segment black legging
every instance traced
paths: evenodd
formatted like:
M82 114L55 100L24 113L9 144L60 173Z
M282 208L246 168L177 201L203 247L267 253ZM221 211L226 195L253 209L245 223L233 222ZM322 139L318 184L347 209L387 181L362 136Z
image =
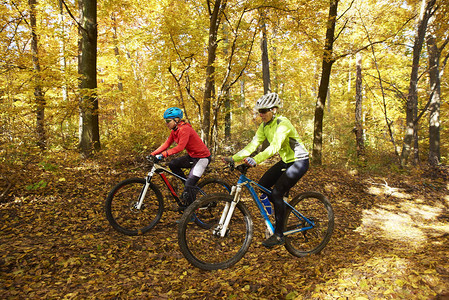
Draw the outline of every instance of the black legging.
M184 191L182 195L183 200L186 202L185 205L192 203L195 199L195 189L193 188L197 183L202 175L207 166L210 162L211 158L210 156L206 158L193 158L188 155L182 157L176 158L169 162L169 168L176 174L186 179ZM187 178L181 168L190 168L191 170Z
M276 224L274 233L280 236L283 236L283 226L285 215L286 206L283 200L284 195L292 188L307 171L309 167L309 159L292 162L294 163L287 163L280 161L274 165L263 175L259 181L259 184L269 189L274 186L271 196L269 196L269 200L273 203L274 207Z

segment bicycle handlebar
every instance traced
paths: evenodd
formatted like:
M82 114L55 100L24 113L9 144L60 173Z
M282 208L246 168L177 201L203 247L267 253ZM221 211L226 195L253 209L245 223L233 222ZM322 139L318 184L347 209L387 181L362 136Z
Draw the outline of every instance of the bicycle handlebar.
M150 161L148 162L155 164L153 163L157 163L161 161L163 161L156 158L156 156L150 155L149 155L147 156L146 157L147 161Z
M252 167L246 164L241 164L235 167L235 169L236 169L244 175L246 175L247 171Z
M227 164L231 171L237 170L241 173L245 175L246 175L247 172L249 168L251 168L252 167L244 163L236 166L234 161L233 160L229 161L224 160Z

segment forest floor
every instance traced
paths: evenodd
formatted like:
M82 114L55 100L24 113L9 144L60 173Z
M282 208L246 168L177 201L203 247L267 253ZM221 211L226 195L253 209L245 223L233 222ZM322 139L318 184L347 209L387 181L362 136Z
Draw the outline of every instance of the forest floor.
M25 164L23 171L14 173L4 166L0 166L0 174L5 180L0 184L2 199L0 206L0 299L7 299L223 299L449 299L449 177L447 169L432 170L424 168L401 173L389 171L382 174L321 167L312 167L304 178L295 186L294 191L315 190L323 193L330 199L335 211L335 229L331 241L320 254L302 258L293 257L281 246L268 251L261 244L263 237L262 232L256 232L249 250L242 260L229 269L214 271L203 271L191 266L183 257L177 243L177 220L181 215L170 211L165 212L160 223L147 234L136 237L125 236L113 230L105 218L104 205L106 195L116 182L132 176L142 177L146 174L133 157L122 160L111 157L88 160L61 157L55 160ZM259 178L266 166L262 165L250 170L250 177ZM254 211L252 215L255 223L260 222ZM212 165L220 169L219 162Z

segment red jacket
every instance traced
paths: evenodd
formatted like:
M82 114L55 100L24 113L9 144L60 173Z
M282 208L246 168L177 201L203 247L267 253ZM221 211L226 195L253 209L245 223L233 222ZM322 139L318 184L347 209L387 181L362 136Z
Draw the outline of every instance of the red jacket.
M182 151L182 150L186 149L188 155L194 158L203 158L208 157L211 155L210 151L190 124L183 121L180 121L177 126L176 129L172 130L168 138L161 146L151 153L151 155L156 155L161 153L165 157L175 154ZM167 150L175 141L177 144L176 146L168 150Z

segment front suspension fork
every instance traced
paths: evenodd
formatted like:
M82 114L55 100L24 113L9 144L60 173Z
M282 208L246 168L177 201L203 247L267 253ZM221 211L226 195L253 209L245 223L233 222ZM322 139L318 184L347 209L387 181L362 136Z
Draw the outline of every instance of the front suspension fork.
M142 189L139 196L138 201L134 204L135 209L140 210L143 204L144 199L150 185L150 183L156 169L154 166L153 166L151 170L149 172L147 176L145 181L145 185Z
M243 187L239 185L237 186L233 186L231 192L231 196L235 196L231 202L226 202L226 204L223 211L220 219L219 224L214 230L214 234L223 237L225 236L228 230L228 226L232 217L235 208L237 204L240 200L240 196L242 188Z

